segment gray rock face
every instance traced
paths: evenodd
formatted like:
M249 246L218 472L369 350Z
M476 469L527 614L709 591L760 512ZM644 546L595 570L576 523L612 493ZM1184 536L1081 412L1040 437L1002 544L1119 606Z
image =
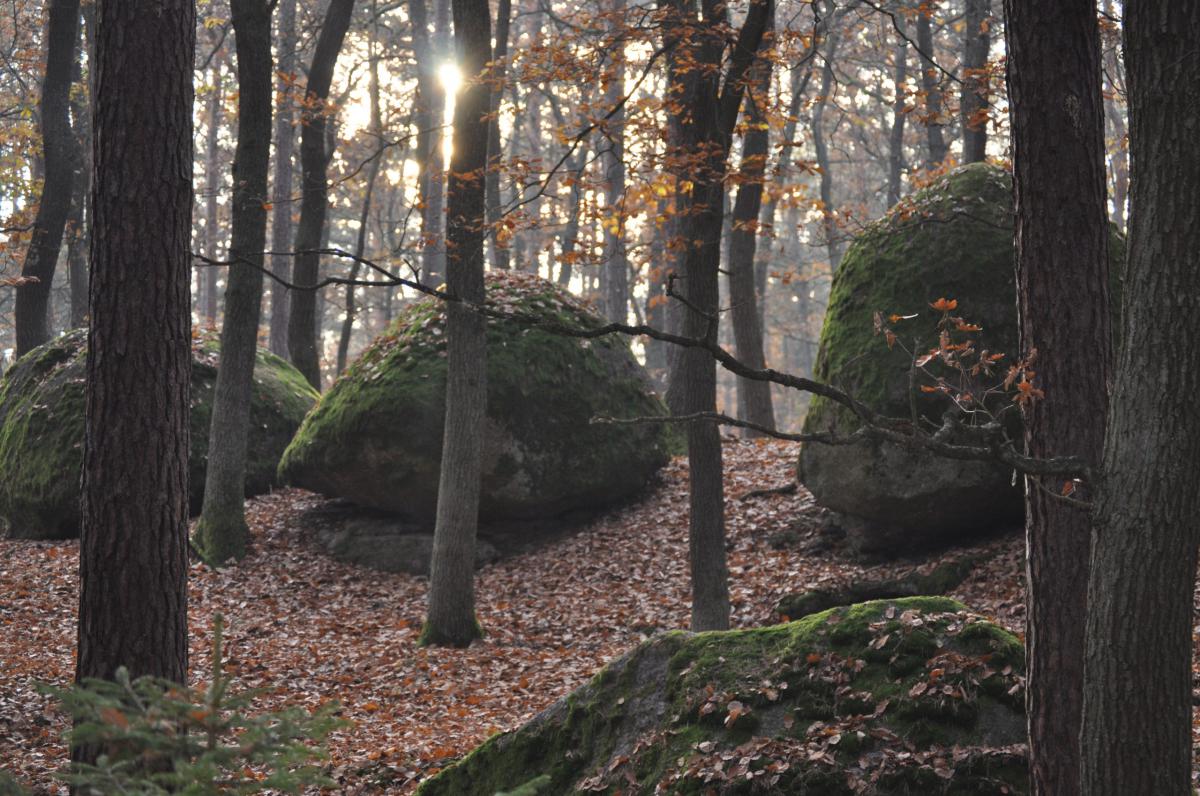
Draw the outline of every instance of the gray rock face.
M318 538L333 557L343 562L387 572L427 576L430 571L434 538L431 533L421 532L403 521L391 518L359 517L322 527L318 532ZM476 566L480 567L497 559L499 555L493 545L480 538L476 544Z

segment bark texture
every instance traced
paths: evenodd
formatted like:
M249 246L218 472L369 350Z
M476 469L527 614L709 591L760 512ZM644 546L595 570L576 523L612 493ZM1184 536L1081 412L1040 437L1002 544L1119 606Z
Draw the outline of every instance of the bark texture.
M305 106L301 116L302 128L300 152L302 168L302 193L300 221L297 225L295 247L296 252L293 282L298 288L291 297L288 336L288 345L291 361L315 389L321 389L320 357L316 290L311 288L319 281L320 256L317 250L321 248L326 222L328 198L327 169L329 150L326 144L328 113L326 106L336 62L353 12L354 0L331 0L319 35L308 75Z
M492 267L500 269L511 268L511 259L508 244L499 233L503 210L500 186L500 179L503 166L503 142L499 120L501 101L506 84L508 49L512 12L512 0L498 0L493 65L489 79L491 83L491 93L489 105L489 136L486 187L487 217Z
M70 92L79 52L79 0L52 0L47 4L46 53L46 68L42 84L40 119L43 147L44 179L29 246L20 273L24 281L16 288L15 311L16 356L20 356L50 339L50 294L68 215L71 210L73 190L78 162L78 143L72 129L70 115Z
M196 535L196 544L209 563L218 564L245 556L249 537L244 508L247 435L263 290L263 264L266 233L272 109L271 9L268 0L231 0L232 25L235 33L238 80L238 130L233 172L232 226L229 253L231 262L226 283L220 362L214 394L203 505Z
M624 45L623 33L618 29L609 47L612 62L602 77L605 82L604 112L611 114L602 127L598 145L604 177L605 193L603 260L601 275L603 305L606 317L611 321L623 323L628 320L629 302L629 265L625 239L625 195L626 189L624 84L625 80ZM608 9L611 14L610 19L624 23L625 0L611 0Z
M990 40L990 0L965 0L964 36L960 106L962 133L963 163L981 162L986 158L987 128L986 109L988 105L988 84L986 71Z
M428 614L421 638L424 644L466 646L481 635L474 608L474 563L481 479L482 436L486 404L486 323L484 316L456 301L447 306L447 338L448 359L445 428L431 569ZM483 72L490 57L490 15L487 0L453 0L453 19L459 63L467 83L456 102L454 118L454 145L449 176L447 286L451 294L478 305L484 301L484 240L486 232L484 171L487 165L490 91L486 82L472 80Z
M924 96L924 107L923 122L926 128L927 166L931 168L943 163L949 150L944 135L943 105L938 68L934 60L934 33L932 25L932 16L936 3L931 2L927 4L923 3L920 13L916 14L917 45L919 50L922 67L921 85Z
M904 134L907 115L908 41L898 33L894 51L893 78L895 94L892 107L892 122L889 137L888 178L887 201L889 207L898 202L901 196L903 171L905 166L904 147Z
M725 5L705 0L697 19L689 8L676 2L669 7L679 23L692 22L695 33L682 33L683 56L672 60L670 82L686 112L680 122L679 139L683 153L694 153L689 164L691 188L681 192L686 217L682 235L687 245L682 270L683 294L688 306L682 310L681 327L684 336L715 339L718 331L720 245L724 214L724 181L733 130L741 107L746 80L773 10L771 0L754 1L733 45L727 67L720 69L725 51L724 28L729 24ZM687 432L689 463L689 554L692 584L692 630L727 629L730 611L725 541L722 451L719 430L713 423L690 423ZM716 410L716 362L701 349L690 348L678 353L671 365L669 405L677 415Z
M220 135L222 124L223 87L222 78L222 53L224 48L223 40L217 43L217 51L213 56L211 68L211 82L206 111L205 185L204 189L205 203L204 252L211 260L220 260L219 246L220 234L220 211L218 199L222 186L220 171ZM198 295L200 306L200 316L209 327L215 326L218 310L218 269L206 266L198 271Z
M756 60L751 81L756 90L746 98L743 117L746 130L743 140L737 192L732 211L732 229L729 242L728 284L737 357L748 366L757 369L765 368L763 336L759 310L755 268L758 251L759 222L769 145L769 129L763 108L769 97L772 70L769 58L763 57ZM776 428L769 382L738 378L736 383L740 413L744 419L770 429ZM770 36L764 36L762 51L764 56L769 49ZM751 438L764 436L762 432L747 430L745 436ZM773 27L773 19L767 28Z
M1192 650L1193 598L1200 502L1195 473L1200 462L1200 415L1193 404L1200 387L1200 352L1192 323L1179 322L1200 310L1200 163L1196 153L1196 135L1200 120L1200 65L1194 37L1200 26L1200 4L1160 0L1136 0L1125 5L1125 48L1130 116L1131 188L1130 236L1124 289L1122 342L1112 390L1101 487L1096 508L1089 596L1083 737L1083 791L1091 796L1138 794L1185 794L1191 792Z
M1031 456L1079 455L1098 465L1102 452L1112 354L1109 312L1108 238L1099 37L1094 5L1090 0L1048 4L1030 0L1007 0L1008 81L1011 100L1021 353L1037 352L1035 384L1046 392L1025 411L1026 447ZM1078 747L1082 707L1084 631L1087 608L1088 556L1091 528L1088 513L1053 497L1062 491L1062 483L1026 481L1028 714L1031 743L1031 779L1034 793L1056 796L1080 793Z
M296 22L297 0L280 0L278 22L276 70L280 75L278 83L278 104L274 125L275 159L272 190L271 245L275 253L270 260L271 272L284 281L289 281L292 271L292 259L287 253L293 241L293 201L292 197L295 141L295 117L292 98L292 85L296 72ZM271 280L270 291L270 306L269 347L271 352L283 358L289 357L287 339L290 296L288 288L279 281Z
M192 181L192 56L195 46L195 8L189 0L98 4L95 60L93 205L96 217L92 241L81 540L77 678L111 678L121 665L133 676L152 675L187 682L187 476L189 389L191 366L189 302Z

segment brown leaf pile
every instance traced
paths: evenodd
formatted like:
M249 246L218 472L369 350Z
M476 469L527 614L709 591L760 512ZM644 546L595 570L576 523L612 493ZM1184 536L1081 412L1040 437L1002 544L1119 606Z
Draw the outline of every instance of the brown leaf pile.
M478 614L488 636L467 650L425 649L415 645L425 609L426 578L386 574L338 563L326 556L298 517L322 499L295 489L250 501L247 512L254 537L252 554L239 565L219 572L197 563L191 569L192 670L203 677L209 670L206 642L214 613L224 613L228 625L227 669L242 685L274 688L264 705L313 705L336 699L353 725L332 737L330 771L345 793L410 792L417 782L497 731L514 728L589 678L605 663L659 630L687 627L689 613L686 534L688 511L685 463L677 459L643 501L611 513L535 551L506 559L481 571L477 581ZM0 764L42 792L59 792L51 774L65 762L64 717L34 689L35 682L68 683L72 677L77 593L77 542L0 541ZM727 515L733 620L738 627L772 623L772 606L784 593L837 585L855 577L892 575L921 561L865 568L835 554L807 555L801 551L818 534L818 511L805 491L739 499L748 492L787 484L793 477L795 447L786 443L729 441L726 446ZM1021 540L1012 536L980 547L998 553L953 595L1015 630L1023 622Z

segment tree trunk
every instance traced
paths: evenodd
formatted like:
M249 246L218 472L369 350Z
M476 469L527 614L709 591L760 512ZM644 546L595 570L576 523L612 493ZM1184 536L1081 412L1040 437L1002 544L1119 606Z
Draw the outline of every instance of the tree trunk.
M687 203L684 239L688 244L683 267L683 293L689 305L682 310L682 331L685 336L715 340L718 330L720 245L723 222L724 179L732 134L741 105L746 76L754 61L773 7L769 0L752 3L723 75L720 69L725 49L724 35L718 32L728 25L725 6L715 0L705 0L699 21L680 3L671 7L678 23L699 22L695 36L680 42L685 54L671 63L670 85L685 87L684 102L690 113L680 126L684 151L693 153L691 187L684 195ZM718 426L708 422L688 423L689 487L689 553L693 597L691 627L696 631L728 628L730 612L725 544L722 451ZM677 355L670 381L675 400L672 410L679 414L716 411L716 363L706 351L690 347ZM681 73L689 62L705 66L698 75Z
M1047 395L1026 410L1026 444L1030 456L1080 455L1097 464L1102 454L1108 383L1111 370L1105 173L1098 28L1093 3L1081 0L1068 4L1047 4L1031 0L1007 0L1007 39L1014 156L1021 354L1038 351L1037 376ZM1051 796L1080 794L1078 746L1082 708L1082 688L1090 526L1088 514L1056 498L1063 484L1026 482L1028 701L1033 793Z
M88 253L92 215L90 204L92 174L91 163L92 134L89 102L95 91L88 85L85 96L74 95L71 100L71 113L73 120L75 171L72 195L72 205L68 221L67 259L70 293L69 328L82 328L87 325L88 303ZM94 4L82 9L83 25L83 48L90 63L93 56L94 24ZM74 68L77 82L82 79L81 63L78 57Z
M604 112L611 114L601 129L602 133L598 138L605 189L602 279L603 304L606 316L612 321L623 323L628 321L629 289L628 278L629 266L625 240L625 203L626 181L625 150L625 109L623 104L625 75L624 34L617 29L615 39L610 45L612 64L602 77L606 82L604 97ZM625 6L624 0L611 0L611 19L623 21Z
M210 428L203 507L196 533L196 544L206 560L215 565L245 556L249 537L244 508L247 441L263 290L263 252L266 235L272 108L271 9L268 0L230 0L238 74L238 130L233 172L232 226L224 310L220 356Z
M337 352L336 371L339 376L346 368L353 329L358 310L353 280L358 279L361 263L356 259L352 266L350 274L351 283L345 286L345 300L344 315ZM362 206L360 213L355 249L355 258L364 258L368 234L368 227L375 185L385 157L385 150L381 148L368 166ZM383 133L380 100L379 57L376 48L377 31L373 26L372 37L369 43L369 82L370 128L372 136L379 146L383 147ZM376 7L373 1L372 10Z
M278 23L278 55L276 69L280 76L278 83L279 101L274 124L275 162L272 196L271 247L277 253L271 257L270 266L273 274L285 281L289 281L292 270L292 258L287 253L293 241L292 202L295 138L292 84L296 75L296 22L297 0L280 0ZM288 324L290 297L288 288L279 281L271 280L270 289L271 313L269 331L269 346L272 353L284 358L288 357Z
M906 120L908 64L908 44L906 39L898 33L894 53L893 83L895 93L892 110L892 122L889 138L888 186L887 203L890 208L899 201L902 191L902 177L905 163L904 152L904 133Z
M94 233L92 240L81 530L77 678L112 678L118 667L126 667L132 677L153 675L185 684L187 672L187 547L189 382L191 370L190 283L190 224L192 193L192 60L195 47L195 6L186 0L98 4L94 68ZM76 759L93 758L96 750L76 749Z
M576 154L568 163L567 173L572 176L570 200L566 214L567 222L561 240L560 267L556 284L565 289L569 288L573 270L572 263L577 256L582 190L581 184L586 161L587 151L582 144Z
M832 168L824 126L824 113L834 85L833 69L835 55L841 39L836 31L828 34L826 41L823 61L820 94L812 112L812 131L815 154L820 172L819 188L822 205L822 236L829 263L830 274L836 272L841 256L841 247L838 241L839 234L834 213L835 208L832 183ZM833 15L833 5L830 1L827 13Z
M445 423L427 617L421 638L423 644L466 646L481 635L474 608L474 560L481 478L482 433L487 400L487 377L486 321L482 315L457 301L446 304L448 360ZM456 102L454 118L454 145L449 177L447 286L452 295L479 305L484 299L485 186L482 177L487 161L489 86L483 81L471 82L484 71L490 56L490 15L487 0L453 0L454 29L460 67L467 81Z
M963 135L963 163L981 162L986 159L988 94L987 63L990 41L990 0L965 0L964 37L960 110Z
M40 119L43 147L44 178L38 208L21 274L24 281L16 289L15 314L16 356L20 356L50 339L50 294L68 215L71 209L78 145L72 129L70 115L70 91L79 51L79 0L50 0L47 11L46 46L46 67L42 85Z
M1200 352L1191 323L1177 322L1171 308L1194 309L1200 288L1200 162L1195 155L1195 132L1200 121L1200 59L1196 57L1195 31L1200 28L1200 5L1169 0L1141 0L1125 4L1124 47L1128 85L1132 182L1128 261L1125 274L1121 350L1115 370L1101 484L1096 505L1089 591L1083 734L1083 791L1091 796L1191 793L1192 786L1192 625L1200 491L1196 487L1196 470L1200 460L1200 417L1191 401L1200 389Z
M933 168L943 163L948 152L943 131L943 100L940 87L939 73L935 61L934 37L931 18L937 3L930 2L928 9L923 2L921 11L916 14L917 43L922 65L922 77L921 81L925 105L923 120L925 126L928 152L927 167Z
M298 288L291 297L288 339L291 361L315 389L320 389L321 381L317 326L316 285L319 279L320 254L316 251L321 247L326 222L328 191L326 171L329 154L326 139L328 112L326 105L337 58L352 15L354 0L331 0L317 42L308 77L304 109L301 115L302 132L301 137L302 195L300 220L296 232L296 256L293 282Z
M502 206L500 186L500 177L503 164L503 145L499 120L499 112L506 79L508 43L512 13L512 0L498 0L496 29L492 71L490 76L491 90L489 105L489 143L486 182L487 219L492 266L505 271L511 267L510 254L507 241L500 235L499 226L502 219Z
M205 253L211 260L221 260L218 250L220 235L220 217L218 199L221 188L219 146L222 112L223 90L220 57L214 56L211 68L212 85L208 96L205 167L205 222L204 247ZM217 268L209 266L199 270L199 293L202 317L208 326L215 326L218 311L218 292L217 285L219 272Z
M766 367L755 279L755 266L766 161L769 149L769 130L764 107L769 98L771 74L768 39L764 39L763 56L756 61L751 82L757 89L745 102L745 120L747 131L743 137L742 156L738 188L732 214L732 230L729 245L728 284L737 357L748 366L757 369ZM738 403L744 419L769 429L776 428L769 382L737 378ZM765 436L762 432L747 430L745 435L750 438Z

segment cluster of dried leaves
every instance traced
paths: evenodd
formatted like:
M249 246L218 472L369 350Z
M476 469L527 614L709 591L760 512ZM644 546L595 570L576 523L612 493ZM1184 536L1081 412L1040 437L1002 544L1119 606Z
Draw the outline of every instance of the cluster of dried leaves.
M217 571L196 562L191 571L192 669L208 672L208 636L214 614L223 613L228 624L227 670L242 686L271 688L263 704L315 706L336 699L352 725L331 738L330 772L345 793L410 792L416 783L499 730L514 728L586 680L604 664L659 630L687 627L688 616L686 464L676 460L646 499L600 518L535 551L506 559L479 572L477 591L479 618L488 636L465 651L417 647L427 585L425 578L380 573L335 562L326 556L299 516L322 499L290 489L248 503L253 539L252 554L238 566ZM52 773L66 762L64 716L34 688L39 681L64 685L72 681L77 601L77 542L0 542L0 764L40 792L59 792ZM913 567L912 561L867 568L828 552L804 552L819 533L820 514L804 491L740 499L745 493L787 483L793 476L795 446L780 442L730 443L726 446L727 512L733 620L738 627L768 624L777 599L790 591L836 586L852 579L885 576ZM1013 536L978 547L997 554L952 595L1016 631L1023 622L1021 540Z

